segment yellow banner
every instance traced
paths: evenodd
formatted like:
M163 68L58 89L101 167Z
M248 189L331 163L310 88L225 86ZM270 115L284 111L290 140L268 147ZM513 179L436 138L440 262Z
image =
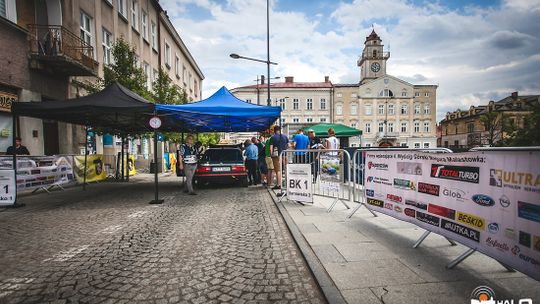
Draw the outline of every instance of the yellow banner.
M467 225L471 227L475 227L484 230L485 225L485 221L483 218L479 217L466 213L458 211L457 210L456 216L456 220Z
M126 163L126 157L124 157L124 175L127 175L126 169L127 170L129 171L129 176L132 176L136 174L135 162L135 158L134 156L130 154L128 159ZM122 166L121 162L119 165L120 166L118 170L118 171L121 170Z
M103 160L103 155L96 154L92 154L87 156L87 160L86 181L91 182L105 180L107 176L104 169ZM78 155L74 157L75 163L74 169L77 182L82 183L84 182L84 155Z

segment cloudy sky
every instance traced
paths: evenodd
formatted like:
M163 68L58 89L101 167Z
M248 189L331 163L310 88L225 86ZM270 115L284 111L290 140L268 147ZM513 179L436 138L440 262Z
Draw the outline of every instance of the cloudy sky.
M387 73L415 84L438 84L437 112L439 121L449 111L502 98L514 91L524 94L540 94L540 0L467 1L461 0L421 1L381 0L270 0L270 60L280 64L272 67L271 76L294 76L295 81L322 81L327 74L333 83L354 83L359 81L359 68L355 63L373 26L391 52ZM256 75L266 74L266 64L231 59L228 54L235 53L254 58L266 59L266 0L160 0L163 6L207 78L203 81L203 97L207 97L224 84L230 89L238 86L255 84Z

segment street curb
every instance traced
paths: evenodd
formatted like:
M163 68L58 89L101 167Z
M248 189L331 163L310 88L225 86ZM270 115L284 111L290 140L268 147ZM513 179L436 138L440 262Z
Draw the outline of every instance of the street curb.
M310 270L328 303L333 304L346 304L346 301L332 279L329 275L309 244L306 240L298 227L284 206L282 202L278 202L278 199L273 190L267 189L284 220L296 244L300 250Z

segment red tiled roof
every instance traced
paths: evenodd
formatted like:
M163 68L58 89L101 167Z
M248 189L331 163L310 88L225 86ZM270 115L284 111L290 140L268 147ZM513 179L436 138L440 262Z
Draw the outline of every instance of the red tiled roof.
M370 35L366 37L366 41L375 40L381 40L380 38L374 30L375 29L373 29Z
M274 83L269 86L272 88L278 88L276 89L283 88L332 88L332 83L330 82L282 82L278 83ZM267 84L258 84L260 85L255 85L245 86L234 88L237 89L255 89L258 87L259 89L263 89L267 88Z

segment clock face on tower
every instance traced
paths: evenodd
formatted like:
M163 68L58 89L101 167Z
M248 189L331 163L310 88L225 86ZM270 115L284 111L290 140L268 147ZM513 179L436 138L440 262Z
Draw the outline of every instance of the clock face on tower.
M379 71L380 71L380 64L376 62L374 63L372 63L371 66L371 70L376 73Z

